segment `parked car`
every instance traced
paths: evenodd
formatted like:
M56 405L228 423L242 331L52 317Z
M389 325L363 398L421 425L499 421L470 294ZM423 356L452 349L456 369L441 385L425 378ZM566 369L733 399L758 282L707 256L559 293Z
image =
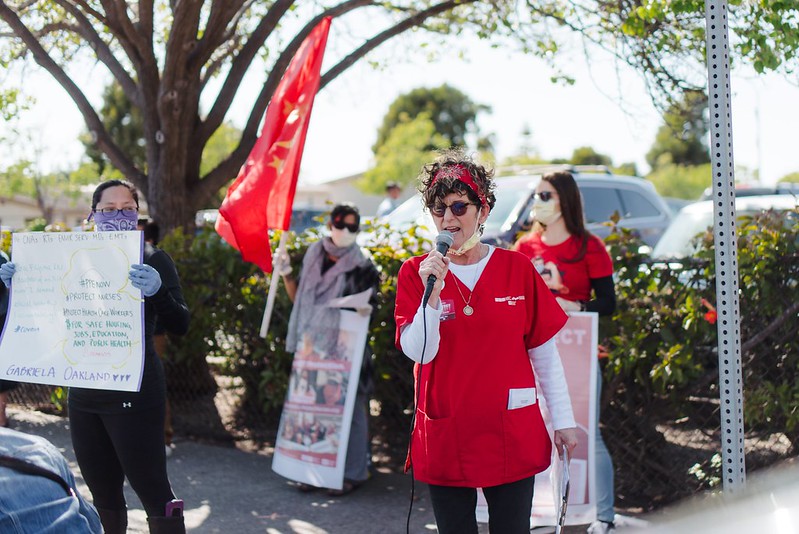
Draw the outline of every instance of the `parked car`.
M713 201L706 200L697 202L689 205L680 210L652 252L652 258L660 260L685 258L693 255L696 251L696 236L713 226ZM772 209L782 211L793 210L799 208L799 198L789 195L765 195L763 196L750 196L736 197L736 213L738 217L753 215L761 211Z
M672 212L656 191L652 183L637 177L615 175L608 172L582 172L581 167L560 167L571 170L583 196L587 227L593 233L604 239L610 232L610 226L605 224L616 211L621 217L619 225L635 231L649 246L654 246L671 221ZM532 223L531 213L533 204L532 196L541 176L539 172L496 178L496 203L485 225L483 242L507 247L515 242L519 234L529 229ZM421 234L433 240L436 234L434 223L428 211L423 208L421 198L417 195L406 201L384 219L391 228L401 232L416 224L422 225ZM369 241L368 235L363 238L364 243Z
M735 187L735 193L736 197L753 196L778 195L788 195L799 196L799 183L783 182L779 182L772 186L758 185L746 185L742 184ZM712 198L712 188L706 188L699 200L708 200Z
M314 207L304 206L294 206L292 210L292 215L290 225L290 230L298 234L310 228L317 226L323 226L319 219L328 213L331 210ZM216 223L219 213L219 209L205 209L198 211L195 215L195 223L198 228L208 225L212 226Z

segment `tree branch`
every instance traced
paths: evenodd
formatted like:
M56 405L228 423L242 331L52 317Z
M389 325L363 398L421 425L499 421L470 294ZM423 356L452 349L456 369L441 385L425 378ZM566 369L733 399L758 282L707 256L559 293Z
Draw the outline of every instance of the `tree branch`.
M217 191L238 172L257 138L257 127L271 97L296 50L311 31L326 16L340 16L354 9L373 3L368 1L353 0L334 7L322 13L308 23L283 51L273 67L265 84L257 98L242 134L241 141L231 155L222 162L200 181L199 186L203 192L200 197L208 198ZM328 83L361 57L391 37L420 24L431 17L465 4L473 3L478 0L448 0L430 8L412 15L375 37L344 59L323 77L324 83Z
M84 38L94 51L98 59L104 64L119 83L130 102L140 108L142 107L141 96L134 80L116 58L108 45L94 28L90 20L75 6L66 0L56 0L68 13L74 17L78 25L76 32Z
M200 82L200 92L201 94L207 84L220 69L226 60L234 55L241 43L242 36L237 35L232 37L226 48L228 48L222 52L217 54L215 58L206 66L205 70L202 74Z
M203 147L212 134L221 124L239 88L241 83L257 52L274 29L282 17L293 5L294 0L277 0L268 13L257 26L246 43L232 63L230 70L214 103L205 120L201 122L196 132L194 143Z
M153 0L139 0L138 7L139 24L141 33L145 38L152 36L154 30L153 21Z
M230 38L230 30L229 26L232 20L237 17L242 7L246 2L243 0L231 1L233 0L224 0L222 1L214 1L212 4L211 12L205 25L204 31L202 36L197 43L189 57L189 62L196 65L199 70L213 54L215 50Z
M104 14L97 11L89 5L86 1L82 0L71 0L76 6L82 8L87 14L95 18L99 22L107 26L107 20Z
M323 75L320 82L320 90L357 61L386 41L400 34L409 29L420 25L429 18L450 10L461 5L473 3L478 0L450 0L424 10L410 16L394 26L376 35L343 59Z
M126 177L139 187L147 181L145 176L113 141L104 126L102 122L83 93L59 65L49 55L31 32L12 9L4 2L0 2L0 16L23 42L33 55L37 63L50 73L66 91L77 106L83 116L89 130L93 132L98 147L106 153L113 164L124 173Z
M237 173L257 139L257 127L265 110L266 106L295 53L307 36L324 18L340 16L354 9L368 5L373 4L373 0L350 0L327 10L310 20L295 36L282 52L273 66L265 84L256 100L245 127L239 144L233 152L214 169L201 179L198 186L201 190L200 198L209 198ZM218 123L211 131L210 126L210 115L199 129L208 128L208 132L199 132L195 139L194 146L204 146L213 131L220 125ZM221 92L215 107L220 103ZM226 102L225 111L231 102ZM224 117L224 113L217 119L219 120Z
M142 43L139 35L133 23L127 13L128 6L126 1L114 0L99 0L106 13L106 17L109 23L109 27L112 27L110 23L114 23L118 32L120 32L125 39L139 48Z
M747 352L753 349L791 318L795 319L796 316L799 312L799 300L791 305L781 314L777 317L756 335L742 343L741 350L742 354Z

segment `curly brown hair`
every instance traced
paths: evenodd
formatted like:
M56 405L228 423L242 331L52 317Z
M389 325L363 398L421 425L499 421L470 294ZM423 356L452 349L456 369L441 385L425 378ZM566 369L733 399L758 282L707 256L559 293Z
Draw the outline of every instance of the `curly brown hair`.
M448 195L452 193L466 194L470 201L480 208L483 204L480 198L468 185L451 175L443 176L433 183L435 177L442 168L454 166L462 166L468 171L486 202L490 210L494 207L496 200L494 193L496 186L493 179L494 170L486 167L478 162L461 147L454 147L439 152L439 156L431 163L425 165L419 176L420 184L419 188L424 204L428 209L438 201L441 202Z

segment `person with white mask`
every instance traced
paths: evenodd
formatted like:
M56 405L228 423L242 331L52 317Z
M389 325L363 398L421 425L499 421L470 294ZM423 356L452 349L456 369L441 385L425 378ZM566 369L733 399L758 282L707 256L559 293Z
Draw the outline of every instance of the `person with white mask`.
M379 286L379 274L369 255L357 245L356 238L360 228L360 216L358 208L350 203L340 203L333 207L327 226L331 234L310 245L303 258L299 276L293 277L289 258L284 255L274 258L275 272L281 275L289 297L294 302L289 322L285 349L292 353L309 340L302 337L311 335L313 348L333 359L337 358L340 310L326 305L331 300L373 289L369 305L354 311L368 316L376 309ZM361 486L369 477L368 397L373 388L372 369L372 354L367 342L364 348L363 361L353 414L344 472L344 484L341 490L329 489L330 496L342 496ZM313 491L315 487L300 483L300 491Z
M530 231L518 240L513 248L528 257L538 269L563 310L567 312L589 311L604 316L612 315L616 307L612 260L600 238L588 232L585 226L581 194L572 174L566 170L544 174L535 191L532 212L534 223ZM599 372L597 378L597 428L595 445L597 510L597 519L588 529L589 534L604 534L614 530L614 470L612 460L599 431L599 410L602 380Z

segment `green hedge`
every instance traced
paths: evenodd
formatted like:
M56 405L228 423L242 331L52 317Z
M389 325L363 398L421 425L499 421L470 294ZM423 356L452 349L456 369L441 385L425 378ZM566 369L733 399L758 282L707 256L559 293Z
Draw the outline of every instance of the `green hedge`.
M161 244L176 262L192 317L191 329L185 337L170 338L169 355L181 379L181 387L172 388L172 395L191 397L211 393L215 387L208 372L207 361L217 362L217 372L242 380L244 392L238 415L240 420L251 422L261 417L273 423L281 410L287 387L292 358L284 349L286 332L292 305L280 281L267 338L262 340L259 334L270 278L253 265L242 261L238 253L219 238L212 228L204 228L191 237L179 232L167 237ZM412 396L411 362L394 347L394 303L397 273L404 260L429 248L430 242L412 231L402 237L392 234L386 225L366 227L378 245L367 247L382 277L377 311L370 327L369 341L373 349L376 386L374 395L382 420L390 420L389 426L395 426L396 420L409 420L406 412ZM298 271L307 246L321 237L318 231L310 230L300 235L289 233L287 245L294 271ZM272 248L277 248L278 233L272 237Z
M709 487L718 482L720 441L719 368L717 345L717 320L725 327L734 328L734 321L716 315L714 307L716 286L713 236L710 230L695 238L700 250L694 257L681 260L682 265L655 263L638 253L640 243L626 231L616 231L606 240L617 272L618 309L614 315L601 321L600 332L608 357L605 369L606 385L602 405L605 434L615 458L624 457L624 470L633 474L628 491L649 495L652 499L664 498L668 488L681 488L679 494ZM747 434L747 467L758 468L787 455L799 454L799 338L796 334L799 294L799 212L767 212L738 220L738 255L741 351L743 368L744 423ZM685 475L694 476L696 488L685 484ZM790 446L775 445L782 435L788 440ZM653 480L661 483L659 488L653 488Z

